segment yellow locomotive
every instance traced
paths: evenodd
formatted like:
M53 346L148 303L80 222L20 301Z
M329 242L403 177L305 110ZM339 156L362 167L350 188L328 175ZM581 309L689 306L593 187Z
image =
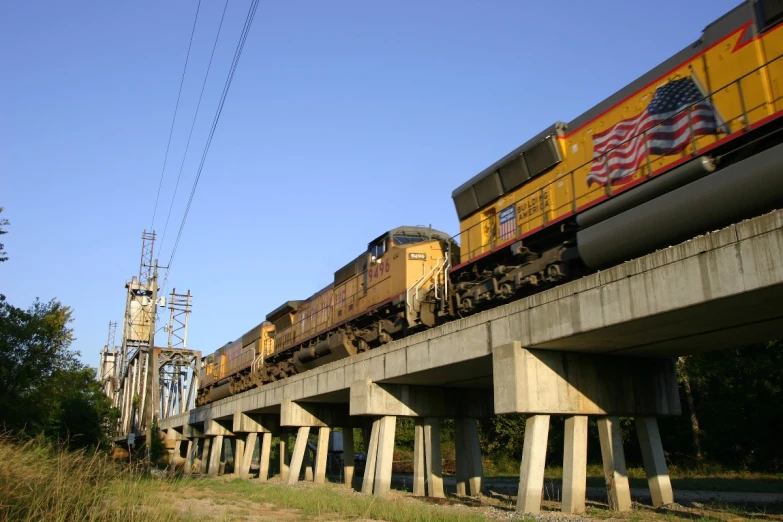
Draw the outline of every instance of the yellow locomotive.
M448 270L459 258L459 246L447 234L425 227L399 227L383 234L369 243L366 251L334 273L334 281L306 300L286 302L266 316L267 321L253 329L240 340L228 344L207 358L196 404L202 404L304 371L331 361L365 351L422 328L433 327L446 312L444 307L448 297Z
M748 0L707 27L700 39L569 123L557 122L456 189L452 195L460 222L461 261L449 272L454 285L454 309L465 314L593 269L609 266L747 217L753 216L783 205L783 153L780 118L783 109L783 3L778 0Z
M266 316L266 321L206 359L197 402L202 404L355 354L447 320L513 299L602 267L614 264L783 205L783 2L779 0L748 0L707 27L700 39L569 123L557 122L457 188L452 195L460 223L459 244L442 232L422 227L399 227L370 242L366 251L335 273L333 282L305 301L287 301Z
M237 340L227 344L205 358L202 364L199 383L199 392L197 396L197 405L223 398L248 388L252 385L255 373L251 370L263 365L263 359L274 351L274 326L266 321L253 328Z

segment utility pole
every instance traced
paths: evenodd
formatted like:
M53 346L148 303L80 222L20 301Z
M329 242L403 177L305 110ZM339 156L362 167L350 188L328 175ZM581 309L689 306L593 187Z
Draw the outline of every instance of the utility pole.
M158 358L154 344L155 337L158 293L158 260L156 259L147 270L151 269L151 276L147 282L152 294L148 348L147 359L147 367L146 394L144 406L143 424L146 430L146 456L150 465L150 453L153 437L159 435L153 431L154 420L160 417L159 404L159 396L160 390L159 383L155 381L159 379Z

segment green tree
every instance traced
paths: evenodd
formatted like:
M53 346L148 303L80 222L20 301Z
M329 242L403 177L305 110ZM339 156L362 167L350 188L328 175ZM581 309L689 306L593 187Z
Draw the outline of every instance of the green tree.
M26 310L15 307L4 301L0 302L0 421L6 430L34 435L41 433L67 441L72 446L87 446L101 444L107 435L106 427L114 416L109 399L103 395L99 384L95 379L95 372L78 361L78 353L69 349L74 339L72 329L68 326L72 319L72 310L55 300L45 303L37 300Z
M692 388L696 409L699 413L699 420L704 454L709 460L729 465L758 470L783 471L783 449L780 444L779 431L775 428L783 417L783 342L773 341L722 351L698 354L688 357L685 368Z

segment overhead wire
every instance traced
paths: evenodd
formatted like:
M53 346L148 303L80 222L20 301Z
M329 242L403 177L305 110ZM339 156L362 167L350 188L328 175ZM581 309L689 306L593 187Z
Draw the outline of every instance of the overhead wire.
M168 212L159 247L162 250L163 243L165 239L171 215L184 167L195 126L199 112L212 64L228 5L228 0L226 0L211 53L199 96L196 109L191 124L189 134L176 181L174 190Z
M231 85L249 33L260 0L251 0L251 3L245 21L224 86L221 96L199 164L182 220L180 225L171 256L167 265L167 275L170 270L178 248L186 222L193 200L214 135L217 126Z
M199 13L200 12L201 0L199 0L196 13L192 27L187 51L185 63L181 77L174 114L171 125L162 169L152 217L151 229L154 229L154 224L158 205L169 153L179 105L183 86L188 64Z

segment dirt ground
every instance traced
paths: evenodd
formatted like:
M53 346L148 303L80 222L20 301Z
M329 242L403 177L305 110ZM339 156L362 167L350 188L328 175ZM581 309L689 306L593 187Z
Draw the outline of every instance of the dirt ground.
M187 488L179 492L175 500L167 499L167 502L171 502L177 513L185 518L198 517L205 521L222 520L237 520L257 522L274 521L284 521L302 520L299 510L285 508L267 503L260 504L243 499L236 495L228 495L223 492L217 493L213 491Z
M608 510L608 506L591 494L586 514L578 516L571 516L560 513L560 503L554 500L543 500L541 513L536 520L572 522L603 520L641 521L646 520L679 522L698 520L723 521L756 520L783 522L783 503L765 504L775 494L743 493L732 493L730 499L721 499L720 493L713 492L679 491L675 493L678 503L656 510L647 504L635 502L633 511L626 513L615 513ZM364 522L354 516L344 516L334 513L317 516L305 515L301 510L286 507L267 502L261 503L248 500L240 492L207 488L185 487L177 492L176 498L168 497L159 501L169 503L182 518L204 521L245 521L249 522L309 520L340 522ZM515 498L511 493L492 492L477 499L434 499L420 498L398 491L391 493L404 500L406 504L437 504L443 507L445 515L470 512L483 515L489 520L521 520L525 518L514 511ZM359 493L332 484L335 495L353 496ZM308 488L325 487L301 483L291 487L300 489L305 496ZM231 480L227 477L215 480L226 481Z

